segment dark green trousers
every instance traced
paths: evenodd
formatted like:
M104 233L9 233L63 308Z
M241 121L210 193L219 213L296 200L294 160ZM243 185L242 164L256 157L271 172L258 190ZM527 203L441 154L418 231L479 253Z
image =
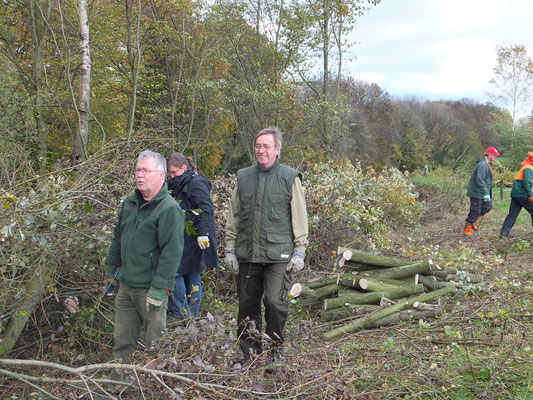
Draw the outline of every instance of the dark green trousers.
M240 263L237 281L239 304L237 333L239 338L239 344L244 354L248 355L252 352L258 355L262 350L260 336L249 330L249 321L254 321L258 332L262 331L262 322L261 299L265 308L265 316L266 327L265 332L273 341L275 345L281 345L284 340L283 331L288 315L289 303L288 292L290 288L291 280L289 275L286 271L286 263Z
M115 302L116 311L115 316L114 345L113 355L116 360L121 360L127 364L129 357L137 347L142 325L144 324L145 330L145 347L147 352L151 352L156 351L160 340L166 331L166 323L167 297L164 298L163 304L159 311L146 311L145 306L147 293L149 289L145 288L133 288L128 286L123 283L120 283Z

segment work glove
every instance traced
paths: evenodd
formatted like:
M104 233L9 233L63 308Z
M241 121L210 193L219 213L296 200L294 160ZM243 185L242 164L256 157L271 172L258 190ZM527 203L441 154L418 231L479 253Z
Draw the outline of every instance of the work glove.
M166 289L159 289L151 286L147 294L146 299L145 307L147 312L153 311L158 312L162 305L163 301L168 295Z
M234 272L238 272L239 270L239 264L237 258L236 259L235 249L227 248L225 250L225 258L224 260L227 268L233 270Z
M300 271L303 269L304 265L305 253L299 250L295 249L292 254L292 256L289 262L286 267L286 271L295 273Z
M197 240L198 245L202 250L210 247L210 243L209 238L208 236L199 236L198 235Z
M490 195L491 194L485 194L483 198L483 201L489 201L491 200Z

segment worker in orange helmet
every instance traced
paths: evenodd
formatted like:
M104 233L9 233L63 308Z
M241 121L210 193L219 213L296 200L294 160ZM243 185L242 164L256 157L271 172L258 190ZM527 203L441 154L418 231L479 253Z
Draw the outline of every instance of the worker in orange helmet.
M510 231L514 225L517 218L522 208L524 208L530 213L533 227L533 152L528 152L528 157L520 163L524 166L519 171L516 176L513 183L513 187L511 191L511 200L509 212L504 222L500 232L500 238L509 237Z

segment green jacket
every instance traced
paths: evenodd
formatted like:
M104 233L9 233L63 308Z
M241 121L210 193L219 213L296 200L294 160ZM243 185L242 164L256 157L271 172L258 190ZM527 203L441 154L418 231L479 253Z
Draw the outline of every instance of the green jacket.
M515 178L511 192L511 198L528 197L533 196L533 166L528 165L521 168L521 169Z
M168 193L166 182L159 192L149 202L144 202L141 193L137 190L123 201L115 227L114 234L105 262L107 274L113 274L116 267L120 267L119 280L129 286L137 288L148 288L152 286L159 289L173 289L175 276L179 266L183 251L184 218L182 210L176 202Z
M230 204L226 226L226 247L235 248L238 259L245 262L288 262L295 248L304 253L307 245L308 227L305 199L301 182L301 173L294 169L283 165L276 161L275 165L263 171L256 165L240 170L237 175L237 181Z
M486 161L484 156L478 160L476 165L471 176L467 189L467 196L471 198L479 199L483 199L485 194L492 194L492 177L489 165Z

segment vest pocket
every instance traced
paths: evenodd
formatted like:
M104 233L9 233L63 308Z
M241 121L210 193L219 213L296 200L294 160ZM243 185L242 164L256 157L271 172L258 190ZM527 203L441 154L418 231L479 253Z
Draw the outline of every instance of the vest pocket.
M277 232L267 232L267 239L268 242L267 247L267 254L269 259L276 261L288 262L292 254L293 246L292 238L290 234L288 234Z
M272 220L278 220L282 218L286 213L284 209L283 200L284 196L277 194L268 194L269 202L269 218Z

